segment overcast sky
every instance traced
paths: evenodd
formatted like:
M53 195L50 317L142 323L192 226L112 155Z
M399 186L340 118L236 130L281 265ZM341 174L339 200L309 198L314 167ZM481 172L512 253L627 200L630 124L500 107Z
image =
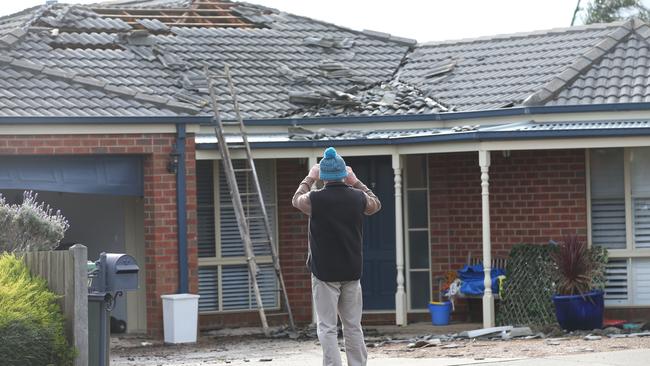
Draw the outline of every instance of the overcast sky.
M421 42L466 38L498 34L520 32L569 26L577 0L393 0L389 1L383 0L247 0L250 2L276 8L287 12L310 17L359 30L367 29L385 32L398 36L416 39ZM46 0L23 0L13 1L1 0L0 5L0 15L10 14L35 5L44 4ZM100 0L79 0L70 2L79 3L95 3ZM582 0L584 8L589 0ZM68 1L58 1L63 4Z

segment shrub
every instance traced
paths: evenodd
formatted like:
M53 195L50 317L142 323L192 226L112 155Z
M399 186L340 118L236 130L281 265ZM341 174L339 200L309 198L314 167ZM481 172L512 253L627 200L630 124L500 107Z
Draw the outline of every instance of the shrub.
M0 357L2 357L2 365L13 366L42 366L49 365L64 366L71 365L74 357L74 350L68 345L64 332L64 320L59 306L56 301L58 297L48 289L45 280L32 276L24 262L12 254L0 254Z
M557 270L557 280L556 289L558 294L563 295L581 295L596 289L603 289L606 281L605 275L605 271L607 260L607 251L600 247L589 248L586 242L581 240L575 235L570 235L565 237L557 249L552 254Z
M37 202L37 194L27 190L24 194L23 204L10 206L0 194L0 252L23 252L45 250L53 250L63 238L65 233L69 226L66 218L61 215L60 211L54 211L49 205Z

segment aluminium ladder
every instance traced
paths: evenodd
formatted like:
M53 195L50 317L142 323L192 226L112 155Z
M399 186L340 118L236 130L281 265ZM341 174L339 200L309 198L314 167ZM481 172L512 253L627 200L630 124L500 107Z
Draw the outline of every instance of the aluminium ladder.
M265 335L269 336L270 332L257 279L259 270L255 257L254 249L257 244L267 245L270 250L274 269L281 290L283 295L291 330L296 330L286 288L284 283L273 233L267 213L248 138L245 128L231 75L229 66L225 64L223 74L217 74L210 72L207 66L203 67L206 75L213 114L212 124L214 128L225 174L241 238L243 243L251 281L263 329ZM236 119L235 121L223 121L221 117L221 108L218 98L214 79L224 79L227 84L229 101L231 102ZM225 137L224 126L233 126L238 127L242 142L228 143ZM230 149L239 149L245 151L244 168L235 168ZM238 188L237 173L252 181L252 192L241 193ZM263 221L263 228L265 232L261 240L251 238L251 223ZM243 201L244 197L247 204L246 206Z

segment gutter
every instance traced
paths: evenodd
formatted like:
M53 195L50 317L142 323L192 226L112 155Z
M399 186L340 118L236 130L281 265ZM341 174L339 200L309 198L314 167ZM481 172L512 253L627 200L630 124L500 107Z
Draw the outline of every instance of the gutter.
M184 124L180 123L176 125L177 133L174 155L178 158L176 170L177 226L179 281L178 293L189 293L188 274L187 237L187 219L186 175L186 155L185 151L186 129Z
M159 124L196 124L209 123L211 119L209 116L185 116L179 115L177 116L126 116L122 117L118 116L0 116L0 125L46 124L48 125L67 124L150 124L154 125Z
M650 128L639 128L617 129L568 130L524 131L482 131L466 132L397 138L365 139L322 140L267 142L250 142L251 147L259 149L268 148L318 148L332 146L336 147L343 146L393 145L399 145L423 143L452 142L474 142L508 140L567 138L610 137L643 136L650 136ZM216 143L196 144L196 150L214 150L218 148Z

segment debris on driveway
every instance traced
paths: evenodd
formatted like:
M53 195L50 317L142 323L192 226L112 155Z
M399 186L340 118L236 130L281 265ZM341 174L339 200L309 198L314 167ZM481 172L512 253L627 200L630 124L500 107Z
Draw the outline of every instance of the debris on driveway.
M396 332L378 331L374 328L363 329L370 358L465 358L477 360L492 358L496 355L509 358L524 358L599 352L627 349L650 348L650 331L637 332L616 328L609 328L567 333L555 328L514 327L479 329L475 331L436 332L443 328L428 326L397 328ZM226 330L204 333L195 345L163 345L160 341L135 337L112 338L112 366L188 366L232 364L242 365L247 364L308 364L307 360L320 355L321 351L314 327L291 332L284 329L277 329L273 338L266 338L258 334L250 334L243 330ZM344 343L340 338L340 345L344 351Z

